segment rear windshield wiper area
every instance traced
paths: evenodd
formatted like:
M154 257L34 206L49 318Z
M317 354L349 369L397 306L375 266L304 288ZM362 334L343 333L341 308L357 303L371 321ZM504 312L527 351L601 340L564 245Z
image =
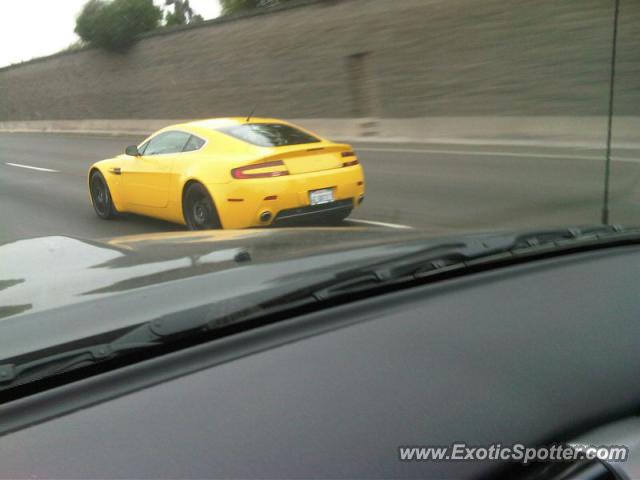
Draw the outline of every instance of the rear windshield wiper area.
M233 309L209 304L169 314L121 332L109 340L98 343L88 339L83 346L52 354L30 355L27 361L6 361L0 365L0 395L9 390L87 367L108 363L134 361L257 327L335 305L427 283L538 259L615 246L640 245L640 228L625 228L617 226L534 231L523 234L476 234L417 246L409 253L387 257L375 262L325 275L319 281L314 277L305 285L298 285L252 303L243 303L244 307ZM223 315L215 315L221 311L231 312Z

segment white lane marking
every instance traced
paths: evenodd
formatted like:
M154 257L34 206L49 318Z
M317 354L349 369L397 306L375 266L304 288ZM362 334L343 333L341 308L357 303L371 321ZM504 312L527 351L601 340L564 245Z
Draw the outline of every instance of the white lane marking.
M370 224L373 225L380 226L397 229L413 229L413 227L406 225L397 224L374 221L366 220L349 218L348 221L356 223Z
M6 165L21 168L34 170L39 171L57 173L60 171L52 169L51 169L26 165L5 162Z
M355 147L356 151L390 152L403 153L421 153L458 155L481 156L497 156L512 157L535 158L557 158L576 159L598 161L605 161L603 156L596 157L592 156L561 154L526 153L516 152L505 152L456 150L422 149L412 149L365 147ZM627 157L612 157L612 160L617 161L634 163L640 160Z

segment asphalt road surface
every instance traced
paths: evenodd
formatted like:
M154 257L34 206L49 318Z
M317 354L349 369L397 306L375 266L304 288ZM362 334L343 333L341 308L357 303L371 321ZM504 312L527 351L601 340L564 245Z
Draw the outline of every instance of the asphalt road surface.
M381 143L371 142L354 144L365 170L367 195L364 205L352 214L353 222L359 224L382 222L381 228L398 228L409 227L437 232L443 232L592 224L600 221L604 171L604 152L598 149L491 145L484 146ZM93 239L140 233L181 230L185 227L136 216L129 216L113 221L101 221L93 212L85 182L87 168L93 162L122 152L125 146L140 141L139 137L124 137L64 134L16 134L0 133L0 243L48 235L68 235ZM616 149L611 174L611 222L640 225L640 151Z

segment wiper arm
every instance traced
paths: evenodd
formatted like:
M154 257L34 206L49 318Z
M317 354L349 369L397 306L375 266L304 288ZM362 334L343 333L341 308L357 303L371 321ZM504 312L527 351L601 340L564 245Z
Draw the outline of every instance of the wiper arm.
M8 387L18 386L65 372L113 359L125 353L159 345L156 339L149 336L145 339L141 336L143 329L136 328L130 332L136 335L127 334L110 343L97 344L79 348L17 364L0 364L0 391Z
M111 342L92 345L22 363L0 365L0 391L79 368L115 359L126 354L164 345L195 334L220 330L254 320L290 311L316 303L372 290L424 279L433 276L443 275L535 255L587 246L613 243L623 241L640 243L640 228L626 229L614 225L584 229L547 230L517 235L477 235L434 245L367 265L340 272L325 280L302 287L250 307L211 319L211 305L163 316L133 328Z
M110 342L93 344L55 354L43 356L27 362L0 364L0 392L85 367L117 359L123 356L171 344L185 338L192 338L199 333L205 334L224 329L265 315L277 313L283 308L270 308L259 305L245 308L211 319L210 313L212 309L212 305L205 305L183 311L169 314L133 327Z
M640 241L640 228L625 229L619 225L533 231L522 234L490 235L475 235L461 241L441 244L396 257L341 273L321 284L304 288L273 301L280 302L310 295L317 300L326 300L337 295L344 295L378 287L469 269L531 256L590 246L600 245L623 240Z

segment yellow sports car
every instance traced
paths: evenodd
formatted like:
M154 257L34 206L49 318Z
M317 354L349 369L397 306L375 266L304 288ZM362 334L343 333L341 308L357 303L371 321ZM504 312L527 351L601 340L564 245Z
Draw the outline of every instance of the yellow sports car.
M189 229L239 228L297 223L335 222L345 218L363 201L365 189L363 171L351 145L334 143L304 129L281 120L262 118L221 118L190 122L167 127L153 134L139 145L127 147L124 155L97 162L90 167L88 178L89 190L94 208L99 218L110 219L120 212L129 212L187 225Z

